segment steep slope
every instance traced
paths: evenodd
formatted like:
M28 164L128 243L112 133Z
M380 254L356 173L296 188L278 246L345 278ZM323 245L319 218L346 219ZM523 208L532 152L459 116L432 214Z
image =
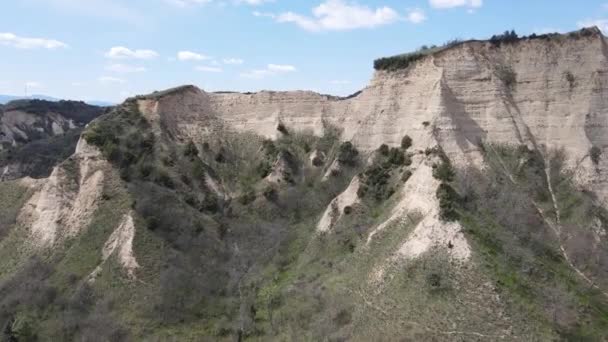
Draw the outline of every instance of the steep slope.
M84 126L103 113L104 109L100 107L90 106L80 102L66 101L52 102L41 100L17 100L0 107L0 180L8 180L28 176L39 178L48 176L54 166L71 155L74 151L76 144Z
M598 29L587 29L569 34L501 41L470 41L435 50L390 70L378 70L369 86L349 99L307 92L207 93L191 85L133 98L93 121L85 130L73 155L55 167L48 178L0 182L0 195L13 199L0 207L0 283L0 319L5 337L69 340L422 340L444 341L527 340L606 340L608 328L608 224L605 143L606 41Z

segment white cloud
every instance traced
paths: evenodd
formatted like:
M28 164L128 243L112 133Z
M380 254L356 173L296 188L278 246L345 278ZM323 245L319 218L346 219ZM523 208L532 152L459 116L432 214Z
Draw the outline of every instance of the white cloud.
M276 16L275 14L267 12L253 11L252 14L257 17L266 17L273 18L273 20Z
M155 58L159 56L156 51L144 49L132 50L128 48L120 46L116 46L111 48L105 55L107 58L114 59L151 59Z
M241 59L237 58L226 58L228 59L224 59L223 62L224 64L233 65L241 65L245 62Z
M393 23L400 19L399 14L391 8L386 6L375 9L342 0L328 0L312 9L312 17L302 15L291 12L282 13L275 18L279 23L293 23L306 30L311 31L336 30L349 30L361 28L372 28Z
M411 9L410 11L409 9L407 16L406 15L406 20L414 24L418 24L423 22L427 20L427 19L426 15L424 11L420 9Z
M294 66L290 65L285 65L269 64L267 67L268 70L274 72L292 72L296 71L296 68Z
M181 61L200 61L210 59L210 57L202 54L197 53L190 51L179 51L177 55L177 59Z
M99 81L100 82L106 84L115 83L122 84L126 83L126 80L114 77L107 76L103 76L98 79Z
M197 65L196 70L203 72L221 73L223 70L222 68L206 66L198 66Z
M68 45L58 40L42 38L21 37L11 33L0 33L0 45L5 45L14 47L20 49L37 49L41 48L45 49L49 49L66 48Z
M445 9L459 7L463 7L478 8L483 6L483 0L429 0L431 7L439 9Z
M118 73L130 73L145 72L147 68L140 66L134 66L122 64L113 64L106 66L105 70Z
M297 68L291 65L268 64L265 69L255 69L245 73L241 73L240 76L246 78L260 79L269 76L297 71Z
M602 31L605 33L608 33L608 19L587 19L578 22L577 25L580 29L581 28L596 26Z

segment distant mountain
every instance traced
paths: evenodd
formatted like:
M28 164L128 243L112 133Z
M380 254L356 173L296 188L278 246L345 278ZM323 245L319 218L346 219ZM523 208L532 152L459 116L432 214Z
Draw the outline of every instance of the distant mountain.
M36 94L28 96L24 96L4 95L0 94L0 104L5 104L12 101L16 100L29 99L34 99L50 101L55 102L62 100L62 99L52 97L40 94ZM89 101L83 101L90 105L97 106L106 107L115 105L115 103L104 101L100 101L93 100Z

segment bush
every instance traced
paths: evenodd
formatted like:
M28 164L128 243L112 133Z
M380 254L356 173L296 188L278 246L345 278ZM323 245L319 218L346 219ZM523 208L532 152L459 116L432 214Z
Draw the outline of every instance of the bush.
M448 183L453 181L455 177L455 172L449 160L444 160L438 165L434 165L433 173L433 177L443 182L447 182Z
M277 153L277 149L275 144L272 140L268 139L264 139L262 143L262 148L267 156L273 158L275 157Z
M268 185L263 191L263 196L268 200L273 202L277 200L278 198L278 193L276 189L272 186Z
M272 166L267 160L263 160L258 163L256 167L256 172L259 176L262 179L266 178L271 172L272 170Z
M456 191L448 184L444 183L441 183L436 192L436 195L439 201L440 214L440 218L444 221L455 221L459 219L459 215L457 209L460 202L460 197Z
M357 163L357 158L359 153L351 142L345 142L340 145L338 152L337 159L339 163L346 165L352 166Z
M312 165L316 167L320 167L323 166L324 162L322 158L318 156L315 156L312 161Z
M352 213L353 209L351 206L345 206L343 210L344 214L346 215L350 215Z
M575 87L576 83L576 80L574 75L570 71L566 71L564 74L564 78L565 78L569 85L569 89L571 90Z
M598 165L600 161L600 156L601 158L602 150L598 147L596 146L592 146L589 153L592 161L595 165Z
M512 90L516 84L517 80L517 75L510 66L502 66L497 68L496 73L497 76L503 83L508 89Z
M194 141L189 141L187 145L185 147L183 152L184 156L191 158L198 156L199 152L197 147L196 146L193 142Z
M369 194L377 201L382 201L388 198L392 195L390 189L388 188L391 168L386 165L374 165L367 169L361 176L362 180L362 184L357 192L358 197L364 198Z
M401 69L405 69L415 62L421 59L427 55L427 53L414 52L414 53L407 54L389 57L380 58L374 61L374 70L380 70L393 71Z
M175 184L173 180L169 174L164 170L158 170L155 176L154 181L158 184L167 188L173 189L175 186Z
M381 155L386 156L389 154L389 146L385 144L383 144L379 147L378 151Z
M286 135L290 134L289 133L286 127L283 123L279 123L277 126L277 130L283 134Z
M253 189L247 189L239 199L239 203L243 204L241 205L246 205L251 203L255 201L256 197L256 195Z
M336 326L341 327L346 325L350 323L352 319L352 316L350 312L344 309L341 309L334 318L333 320L336 325Z
M401 143L401 148L405 150L409 149L412 145L412 138L407 135L403 137Z
M397 148L391 148L388 157L388 162L394 165L401 166L399 165L404 165L406 161L406 157L404 152L401 150Z
M503 43L507 44L517 42L519 39L517 33L513 30L509 31L506 31L502 34L497 35L493 35L490 39L490 41L493 45L498 46L502 44Z
M422 122L422 123L424 127L428 127L430 124L430 122L429 121L426 121Z
M403 182L407 182L411 177L412 176L412 172L410 170L406 170L406 172L405 170L402 176L402 180Z

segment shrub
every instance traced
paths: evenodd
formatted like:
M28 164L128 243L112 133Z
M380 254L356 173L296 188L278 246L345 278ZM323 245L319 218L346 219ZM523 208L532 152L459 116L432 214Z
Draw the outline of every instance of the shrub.
M406 164L405 163L406 159L405 153L401 150L397 148L391 148L388 157L388 162L392 164L397 166Z
M212 193L207 193L204 198L200 203L199 211L204 212L209 212L213 213L218 212L220 208L219 201L216 195Z
M428 127L430 124L430 122L429 121L426 121L422 122L422 124L424 127Z
M351 206L345 206L343 210L344 214L346 215L350 215L352 213L353 209Z
M241 205L246 205L251 203L255 201L256 197L256 195L253 189L247 189L239 199L239 203L243 204Z
M351 142L345 142L340 145L338 152L337 159L339 163L352 166L357 163L357 158L359 153Z
M564 74L564 78L565 78L569 85L569 89L571 90L575 87L576 83L576 81L575 77L570 71L566 71Z
M315 156L312 161L312 165L316 167L321 167L324 163L323 159L321 157L317 156Z
M173 180L167 172L168 171L162 170L158 170L155 176L154 181L158 184L165 187L172 189L176 186Z
M215 156L214 160L218 163L224 163L226 162L226 158L223 150L220 150Z
M598 165L599 163L602 152L602 151L599 147L595 146L592 146L589 153L592 161L595 165Z
M497 76L503 83L508 89L512 90L516 84L517 80L517 75L513 69L509 66L501 66L496 69L496 74Z
M421 59L427 55L427 53L414 52L414 53L407 54L389 57L380 58L374 61L374 70L380 70L393 71L401 69L405 69L415 62Z
M334 318L333 320L335 324L339 327L345 326L346 325L350 323L352 319L352 316L350 312L344 309L341 309Z
M438 165L435 165L433 171L433 177L441 181L446 182L451 182L454 180L455 174L454 170L450 162L443 162Z
M405 150L409 149L412 145L412 138L407 135L403 137L401 143L401 148Z
M497 35L493 35L490 39L490 41L493 45L498 46L502 44L503 43L507 44L517 42L519 39L517 33L513 30L509 31L506 31L502 34Z
M279 123L277 126L277 130L283 134L286 135L290 134L289 133L286 127L283 123Z
M256 167L256 172L259 176L261 179L265 178L270 174L272 170L272 166L267 160L263 160L258 163Z
M378 151L381 155L386 156L389 154L389 146L385 144L383 144L379 147Z
M440 218L445 221L454 221L459 219L459 215L457 209L460 201L460 197L456 191L448 184L444 183L441 183L436 191L436 195L439 201L440 214Z
M276 201L278 198L278 193L276 189L272 186L268 185L263 191L263 195L267 200L272 201Z
M389 165L374 165L367 169L361 176L363 183L357 192L358 197L364 198L369 194L377 201L382 201L388 198L392 195L388 187L388 183L390 178L390 172L391 170Z
M266 156L274 158L274 155L275 157L277 153L277 149L274 142L273 141L269 139L265 139L262 143L262 148L266 155Z
M407 182L411 177L412 176L412 172L410 170L406 170L406 172L405 170L402 176L402 180L403 182Z
M196 146L193 141L189 141L187 145L185 147L183 152L184 156L191 158L198 156L199 152L197 147Z

